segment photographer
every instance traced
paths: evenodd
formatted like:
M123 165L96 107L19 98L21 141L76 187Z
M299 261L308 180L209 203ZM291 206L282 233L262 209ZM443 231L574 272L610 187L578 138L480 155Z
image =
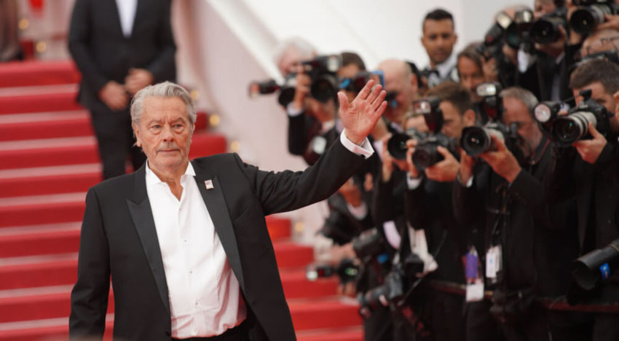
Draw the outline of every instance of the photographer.
M302 68L298 67L297 70L295 91L293 101L285 107L289 117L288 142L289 152L294 155L301 155L309 166L316 162L318 158L336 138L339 133L334 129L336 120L335 114L336 110L334 97L321 101L311 96L310 91L313 81L309 74L304 73ZM339 78L353 77L360 71L365 70L365 65L357 53L345 52L341 54L341 66L335 75ZM333 89L334 96L338 89Z
M552 166L549 173L548 192L554 195L551 198L555 203L563 198L573 198L576 203L577 219L571 224L576 226L581 256L592 250L604 247L619 237L617 214L617 179L616 175L617 151L617 133L619 133L619 123L616 114L606 119L598 118L596 124L584 124L580 127L589 135L567 147L555 148ZM591 60L581 65L573 72L570 84L575 94L577 103L581 103L582 97L578 94L583 90L591 90L591 100L602 105L610 113L615 113L616 101L613 97L619 90L619 66L611 62L603 60ZM584 293L574 285L567 300L587 304L617 304L619 300L619 279L617 272L593 290ZM593 325L593 334L588 337L592 340L619 340L619 315L611 313L597 312L590 315Z
M461 231L455 227L456 223L453 213L452 200L452 187L460 164L453 154L458 150L450 150L443 146L438 146L436 152L442 156L443 160L423 170L417 168L414 161L416 149L413 145L419 147L420 141L411 140L407 158L408 165L407 188L405 199L405 210L408 221L414 229L413 238L421 233L427 237L427 248L438 264L437 270L427 275L425 279L464 285L464 275L461 259L465 252L464 237L459 234ZM425 281L418 289L425 298L422 318L427 320L434 340L465 340L463 308L464 298L459 295L440 291L433 287L431 282ZM428 97L436 96L440 101L439 109L445 121L440 133L450 139L459 140L463 127L475 124L475 114L472 107L469 91L460 84L448 81L433 88L427 93Z
M422 24L422 29L423 35L421 39L422 44L426 51L429 59L429 65L422 71L427 77L430 88L435 86L447 80L458 81L458 77L455 66L456 61L453 55L453 48L457 41L458 36L455 32L455 26L453 16L448 12L442 9L436 9L426 14Z
M480 253L481 263L484 267L484 289L493 291L492 302L485 302L507 340L583 340L582 335L577 335L565 321L563 314L549 312L533 303L537 297L558 297L566 292L570 274L568 261L576 252L571 232L558 229L564 226L565 221L555 218L545 198L542 181L551 160L550 141L543 135L533 117L533 111L538 99L530 92L520 88L510 88L501 92L504 110L503 117L499 119L504 125L502 129L494 128L488 137L493 144L476 158L469 156L471 137L463 132L463 148L468 151L462 153L458 182L454 190L454 212L460 226L469 227L477 223L482 223L485 239L485 247ZM471 333L481 331L468 329L470 339L478 339ZM483 310L478 310L476 318L483 318ZM469 315L469 327L474 323Z
M485 82L497 82L498 78L495 58L491 58L487 60L480 54L478 50L480 43L471 43L464 48L457 56L457 69L460 81L465 88L469 90L473 107L481 122L485 123L488 119L480 106L482 99L476 92L477 86Z

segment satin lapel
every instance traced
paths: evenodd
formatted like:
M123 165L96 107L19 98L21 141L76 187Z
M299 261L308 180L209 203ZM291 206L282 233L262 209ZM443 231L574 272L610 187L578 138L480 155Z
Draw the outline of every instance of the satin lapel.
M136 29L140 23L142 19L144 14L142 13L145 11L146 7L145 7L147 4L145 0L137 0L136 10L131 33L131 38L133 37L136 31Z
M112 23L116 28L117 34L118 34L122 37L124 37L124 35L121 24L120 13L117 4L115 0L111 1L98 1L98 3L100 3L104 4L108 3L110 7L109 12L111 13L109 17L112 22Z
M229 263L243 291L245 290L243 275L238 246L231 219L228 213L228 209L223 194L223 188L217 177L209 178L206 176L203 170L194 164L194 168L196 172L196 181L199 189L212 220L216 231L226 254ZM205 182L209 180L212 181L212 189L207 190Z
M152 212L146 191L145 174L145 165L135 173L135 182L134 195L132 199L127 199L127 204L142 245L144 251L149 263L152 272L161 298L168 314L170 314L170 306L168 296L168 291L164 268L156 230Z

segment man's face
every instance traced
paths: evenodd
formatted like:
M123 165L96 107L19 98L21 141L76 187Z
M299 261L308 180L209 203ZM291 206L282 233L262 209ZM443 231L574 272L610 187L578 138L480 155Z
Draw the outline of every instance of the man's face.
M589 85L579 89L573 89L573 93L576 100L576 103L578 106L583 99L583 97L579 95L580 91L589 89L592 91L591 98L596 102L603 106L611 113L615 113L617 105L614 98L612 94L607 93L602 83L600 82L596 82ZM616 114L610 118L611 129L615 132L619 132L619 120Z
M141 147L148 158L149 166L155 173L182 172L187 163L194 125L190 123L185 103L178 97L157 97L153 96L144 98L142 116L138 124L133 123L133 128L136 135L137 145Z
M463 117L455 106L450 102L446 101L442 101L439 106L443 114L444 119L444 123L441 132L448 137L457 139L458 140L460 139L462 130L465 125L464 122Z
M386 118L395 123L401 124L403 119L410 108L415 94L411 83L405 81L404 77L400 73L395 74L391 72L384 72L385 90L388 93L394 93L395 107L392 107L392 103L388 103L388 106L384 114Z
M460 57L458 60L457 67L461 84L469 90L471 94L472 101L476 103L481 101L483 99L477 95L476 89L478 85L484 82L484 77L483 70L472 60L466 57Z
M516 98L510 97L503 98L504 114L503 120L505 125L510 126L515 123L517 127L517 131L520 148L524 152L525 156L528 156L537 148L542 136L537 123L533 119L529 111L524 102Z
M439 64L447 60L451 56L453 48L457 40L457 36L454 32L453 21L448 19L438 21L434 20L426 20L423 25L423 34L421 41L427 53L430 60L433 65Z

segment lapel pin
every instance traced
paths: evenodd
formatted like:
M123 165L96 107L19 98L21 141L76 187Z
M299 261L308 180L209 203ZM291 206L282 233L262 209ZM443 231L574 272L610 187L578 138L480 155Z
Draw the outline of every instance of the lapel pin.
M211 190L214 189L213 183L212 180L207 180L203 183L205 183L205 186L207 190Z

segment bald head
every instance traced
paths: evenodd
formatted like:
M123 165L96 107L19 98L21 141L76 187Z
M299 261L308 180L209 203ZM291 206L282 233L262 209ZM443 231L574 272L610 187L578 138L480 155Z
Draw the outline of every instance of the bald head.
M385 116L390 120L398 123L402 122L409 108L417 93L417 80L411 69L409 64L401 60L389 59L380 63L377 68L384 73L385 89L388 94L394 96L385 112Z

